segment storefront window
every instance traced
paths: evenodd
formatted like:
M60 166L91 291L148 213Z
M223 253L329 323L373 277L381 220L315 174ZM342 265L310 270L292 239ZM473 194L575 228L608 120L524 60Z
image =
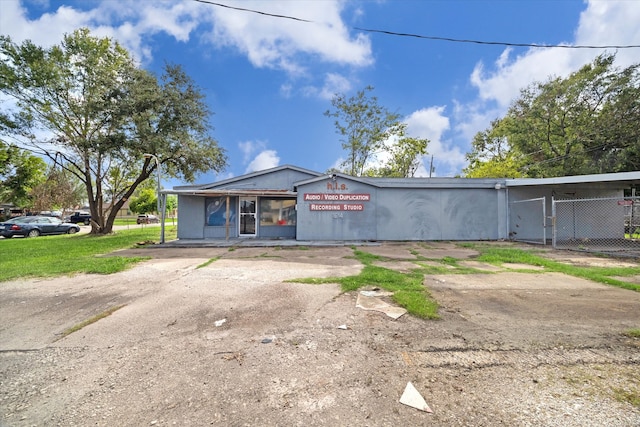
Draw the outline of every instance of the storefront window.
M225 226L227 222L227 205L226 203L227 199L226 195L221 197L217 197L207 198L205 202L206 206L206 220L208 226ZM229 208L229 224L235 224L236 209L232 198Z
M260 226L279 225L296 225L296 199L276 199L260 198Z

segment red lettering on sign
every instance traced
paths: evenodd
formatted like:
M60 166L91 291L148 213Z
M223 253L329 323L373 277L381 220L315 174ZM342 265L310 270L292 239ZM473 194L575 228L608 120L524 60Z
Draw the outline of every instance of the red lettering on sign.
M303 198L304 201L368 201L372 200L370 194L365 193L359 194L346 194L324 193L304 193Z
M356 211L354 212L360 211L364 211L364 204L332 204L310 203L309 206L310 211Z
M304 196L304 200L307 201L318 201L322 200L322 194L309 193L305 193Z
M330 190L338 190L343 191L348 189L349 188L345 185L347 184L340 184L336 182L328 182L327 185L327 189Z

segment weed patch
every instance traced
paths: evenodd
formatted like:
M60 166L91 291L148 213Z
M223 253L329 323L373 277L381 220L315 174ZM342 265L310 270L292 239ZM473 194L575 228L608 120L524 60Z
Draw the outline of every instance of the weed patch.
M636 291L640 291L640 285L613 278L614 276L621 277L632 276L640 274L640 267L595 267L577 266L546 259L531 252L520 249L490 247L492 248L475 247L482 253L476 260L496 265L500 265L503 263L518 263L544 267L545 271L556 272L590 280L596 282Z
M282 256L278 255L271 254L267 252L261 254L257 257L264 258L283 258Z
M219 257L214 257L203 263L197 266L196 269L203 268L211 264L219 259Z
M438 319L438 305L426 289L423 283L424 276L419 268L409 273L402 273L379 266L371 265L376 261L380 261L385 258L376 255L358 250L354 248L354 257L365 265L359 275L343 277L321 278L306 278L289 280L293 282L313 284L336 283L340 284L343 292L355 291L362 287L367 286L377 287L394 293L393 298L398 304L406 309L412 315L423 318Z
M619 401L629 403L634 406L640 408L640 391L636 390L630 390L622 388L615 388L611 391L613 391L615 399Z
M640 338L640 328L633 328L635 329L631 329L624 332L624 335L634 338Z
M61 335L56 339L56 341L60 340L73 333L78 331L87 326L113 314L116 311L124 307L126 305L119 305L110 308L101 313L90 318L74 326L63 331Z

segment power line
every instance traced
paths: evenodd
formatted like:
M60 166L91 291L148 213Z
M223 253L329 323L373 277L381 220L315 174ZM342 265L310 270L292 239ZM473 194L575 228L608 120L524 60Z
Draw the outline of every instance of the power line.
M611 149L624 149L630 147L632 143L623 144L619 146L615 146L613 142L607 142L600 145L594 147L586 148L583 151L584 154L599 150L603 150L611 147ZM526 165L527 168L544 164L551 163L564 160L576 154L569 153L569 154L560 155L537 161L530 163ZM528 153L523 153L523 156L528 157L538 153L542 153L545 151L543 149ZM581 145L584 149L584 145L579 142L577 144Z
M548 48L581 49L621 49L640 48L640 45L574 45L526 43L520 43L493 41L488 41L469 39L462 39L446 37L419 35L421 34L404 33L385 30L371 29L359 27L351 27L351 29L358 31L403 37L407 37L437 41L485 45L493 45L515 47ZM287 19L299 22L319 24L318 22L286 15L275 14L242 7L232 6L206 0L192 0L197 2L229 9L282 19Z
M255 10L251 9L238 7L227 5L205 0L194 0L194 1L221 7L235 10L247 12L254 13L266 16L292 20L301 22L312 23L316 23L313 21L304 19L285 15L274 14Z
M487 41L468 39L461 39L433 36L427 36L409 33L401 33L383 30L368 29L357 27L353 27L353 29L366 32L377 33L406 37L410 37L422 39L460 43L487 45L494 45L516 47L550 48L581 49L617 49L640 48L640 45L570 45L548 44L526 43L519 43L492 41Z

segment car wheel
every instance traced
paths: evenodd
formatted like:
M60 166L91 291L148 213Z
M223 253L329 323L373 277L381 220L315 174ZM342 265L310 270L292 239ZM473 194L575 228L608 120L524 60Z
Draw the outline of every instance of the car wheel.
M67 234L74 234L78 232L79 230L74 227L70 228L67 232Z
M40 236L40 231L36 229L34 229L29 231L26 237L36 237Z
M89 225L90 221L91 220L85 219L84 221L84 225Z

